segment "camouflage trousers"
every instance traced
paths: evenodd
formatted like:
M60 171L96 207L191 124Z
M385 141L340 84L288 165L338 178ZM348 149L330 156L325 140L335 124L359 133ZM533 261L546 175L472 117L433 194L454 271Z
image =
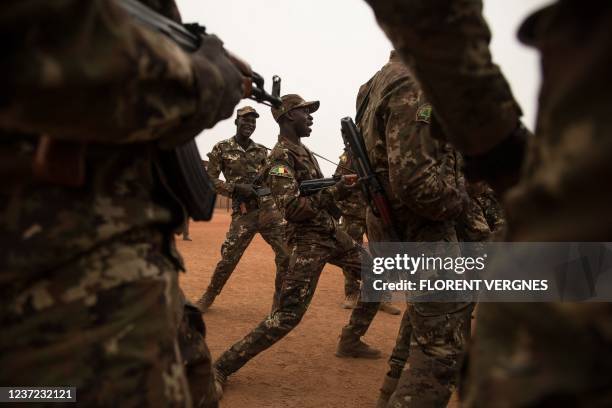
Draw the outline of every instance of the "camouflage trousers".
M443 408L447 406L452 393L458 384L459 369L464 357L466 346L470 336L471 318L473 304L457 303L415 303L407 307L402 322L396 345L391 356L390 363L393 371L394 364L405 364L395 391L391 396L387 406L395 408L413 407L438 407Z
M390 374L396 376L401 372L396 390L391 396L387 406L391 408L418 407L446 407L453 391L457 385L460 365L463 359L470 332L473 303L446 303L422 302L408 305L404 313L394 349L389 360ZM434 225L416 232L407 224L397 226L405 242L457 242L454 223ZM372 242L387 242L389 239L380 220L368 208L367 215L368 236ZM351 319L349 324L357 332L363 331L370 323ZM378 256L376 246L370 246L373 255Z
M0 293L3 299L0 311L1 334L0 339L0 383L4 386L73 386L77 388L76 399L82 406L191 406L191 400L182 362L178 352L176 310L178 298L178 267L162 250L165 238L159 230L147 229L133 231L75 257L71 261L49 269L23 271L10 281L0 280Z
M258 354L269 348L289 333L293 328L297 326L306 312L314 295L320 275L326 263L346 268L355 277L360 275L362 262L371 263L371 258L361 246L353 242L350 247L335 240L331 240L327 237L300 237L290 244L290 261L286 276L282 280L278 307L247 335L220 356L214 366L223 373L229 375L235 372ZM353 312L354 319L359 321L370 322L380 306L380 303L367 303L359 301Z
M217 264L206 292L216 295L219 294L257 232L259 232L265 241L271 246L275 253L276 274L275 289L275 298L280 288L281 279L286 270L289 259L285 242L284 227L285 223L280 213L273 209L252 210L246 214L235 212L232 216L230 227L221 249L222 258Z
M356 242L361 245L363 244L363 236L366 231L366 224L365 220L357 217L351 217L343 216L339 225L340 229L345 232ZM344 282L344 288L345 296L358 295L360 288L360 279L355 279L346 268L343 268Z

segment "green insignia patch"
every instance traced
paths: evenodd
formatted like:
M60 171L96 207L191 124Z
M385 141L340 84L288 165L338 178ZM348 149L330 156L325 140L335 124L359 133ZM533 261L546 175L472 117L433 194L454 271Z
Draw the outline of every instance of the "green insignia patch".
M284 165L280 164L272 167L269 173L270 175L283 177L292 178L292 176L289 171L287 167Z
M416 116L416 121L424 122L430 124L431 117L432 111L432 106L429 104L425 104L421 106L417 109Z

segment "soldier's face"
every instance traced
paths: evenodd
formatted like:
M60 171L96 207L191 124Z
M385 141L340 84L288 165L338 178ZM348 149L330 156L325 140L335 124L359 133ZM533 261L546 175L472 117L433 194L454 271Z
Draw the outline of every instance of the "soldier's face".
M313 124L313 118L307 108L299 108L292 111L291 110L293 122L296 132L299 137L309 137L312 130L311 127Z
M243 138L248 138L252 135L256 128L256 115L246 115L238 118L236 123L237 125L237 134Z

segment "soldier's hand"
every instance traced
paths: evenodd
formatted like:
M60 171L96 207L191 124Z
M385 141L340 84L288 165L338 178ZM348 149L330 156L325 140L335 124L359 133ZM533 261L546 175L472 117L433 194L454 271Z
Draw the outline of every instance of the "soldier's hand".
M247 198L254 197L256 194L254 187L252 184L248 184L240 183L234 185L234 194L244 198Z
M219 121L232 115L235 107L244 96L244 77L231 60L226 52L220 39L214 35L204 35L199 49L192 54L192 59L194 66L200 94L200 101L199 114L206 116L206 128L210 128Z
M355 175L344 175L335 185L335 189L337 190L339 198L341 199L345 197L351 193L355 188L359 186L358 180Z

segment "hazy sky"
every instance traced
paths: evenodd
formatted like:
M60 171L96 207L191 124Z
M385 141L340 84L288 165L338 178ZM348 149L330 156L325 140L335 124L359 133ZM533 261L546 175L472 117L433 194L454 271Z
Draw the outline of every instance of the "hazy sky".
M321 0L299 1L275 0L227 0L221 1L177 0L184 22L197 21L224 41L226 48L250 63L253 69L264 76L269 92L272 75L276 74L282 77L282 94L297 93L307 100L321 100L321 107L315 115L312 136L302 141L316 152L336 161L343 148L340 132L340 118L355 115L355 98L359 86L366 81L387 61L391 45L375 21L372 11L363 0ZM496 62L502 67L524 112L524 122L532 129L535 118L537 92L539 84L539 67L536 53L520 44L516 39L516 32L520 23L530 12L550 2L545 0L485 0L485 14L493 32L492 51ZM238 107L250 104L260 113L253 139L271 148L276 142L278 130L268 107L249 100L243 100ZM203 158L216 142L230 137L236 132L232 117L204 132L196 140ZM319 160L324 173L328 176L334 171L335 166Z

